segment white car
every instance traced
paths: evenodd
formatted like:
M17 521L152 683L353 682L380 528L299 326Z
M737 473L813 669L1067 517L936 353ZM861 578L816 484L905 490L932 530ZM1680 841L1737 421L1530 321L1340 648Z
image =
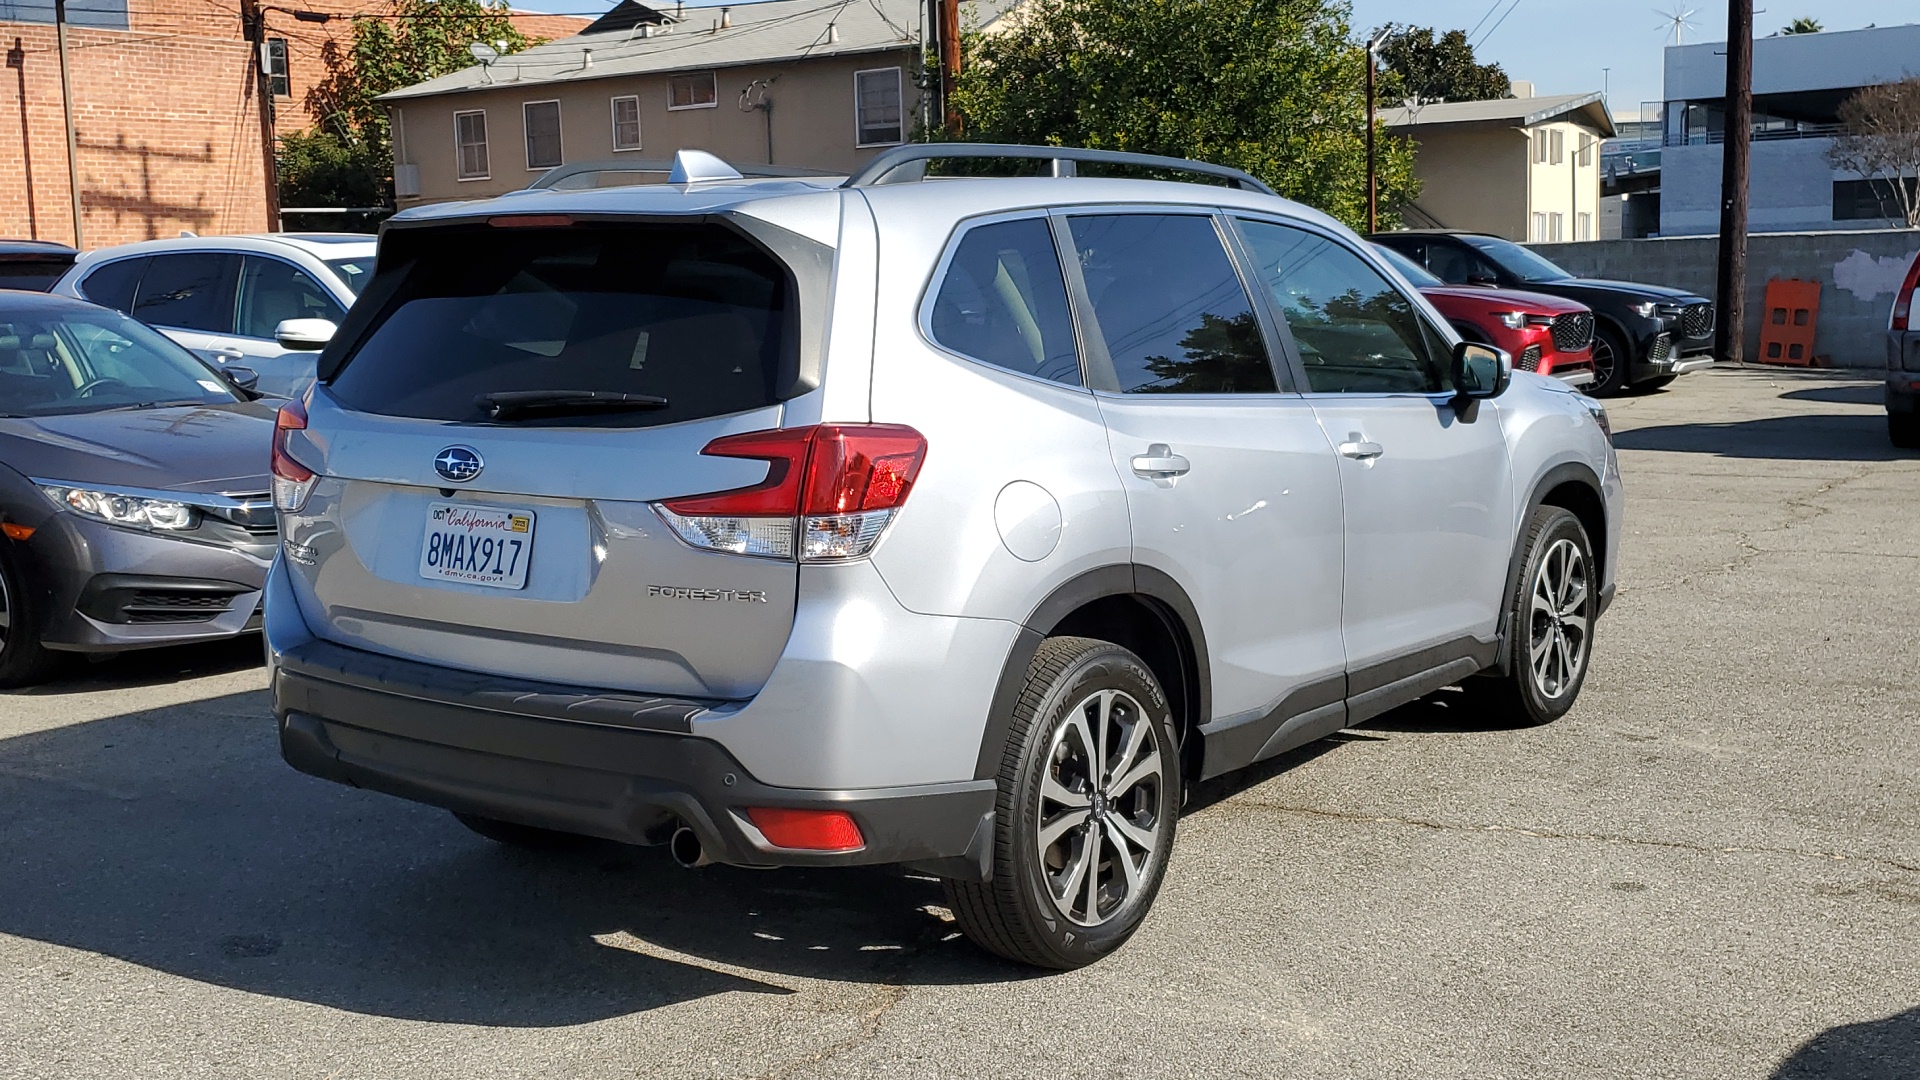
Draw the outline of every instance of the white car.
M217 366L249 369L258 375L258 391L292 397L312 381L316 351L325 344L373 270L376 238L363 234L283 233L275 234L171 238L98 249L82 255L50 291L118 309L150 325Z

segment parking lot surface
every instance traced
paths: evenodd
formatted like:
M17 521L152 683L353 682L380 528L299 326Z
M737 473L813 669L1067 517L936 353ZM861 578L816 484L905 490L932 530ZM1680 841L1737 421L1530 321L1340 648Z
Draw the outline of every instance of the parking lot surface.
M1491 730L1443 694L1199 792L1182 821L1168 882L1142 932L1119 954L1075 974L1039 975L992 960L956 935L933 881L891 871L681 870L660 851L602 846L543 856L497 848L438 811L296 775L279 760L254 642L128 657L0 701L0 1077L706 1077L937 1076L1920 1077L1920 457L1888 446L1876 384L1838 376L1721 369L1610 404L1629 496L1618 600L1598 629L1593 672L1575 711L1547 729Z

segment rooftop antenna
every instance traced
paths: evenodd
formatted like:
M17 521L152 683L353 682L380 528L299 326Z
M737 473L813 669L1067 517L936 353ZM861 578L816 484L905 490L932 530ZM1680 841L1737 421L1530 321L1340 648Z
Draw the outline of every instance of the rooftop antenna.
M1685 45L1685 33L1689 30L1698 29L1691 20L1697 9L1684 9L1677 3L1671 10L1665 11L1655 8L1655 13L1662 16L1662 21L1657 28L1663 31L1671 30L1673 37L1672 45Z
M473 42L468 47L469 53L482 68L482 83L491 83L490 68L500 57L500 51L493 46L483 42Z

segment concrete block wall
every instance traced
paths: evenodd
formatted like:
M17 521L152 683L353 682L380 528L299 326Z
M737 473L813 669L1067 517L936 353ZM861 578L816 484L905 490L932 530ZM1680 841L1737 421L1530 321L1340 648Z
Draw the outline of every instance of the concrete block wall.
M1885 362L1885 332L1893 296L1920 247L1920 230L1893 230L1753 234L1748 239L1745 357L1750 362L1757 358L1766 284L1772 278L1795 278L1818 281L1822 287L1814 354L1828 356L1835 367L1881 368ZM1704 236L1528 245L1575 275L1664 285L1714 296L1718 237Z

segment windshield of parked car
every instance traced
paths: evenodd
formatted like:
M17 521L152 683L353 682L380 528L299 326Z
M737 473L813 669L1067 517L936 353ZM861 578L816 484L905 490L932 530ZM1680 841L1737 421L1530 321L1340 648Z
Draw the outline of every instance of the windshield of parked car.
M1414 286L1421 289L1444 286L1445 282L1416 263L1411 258L1392 248L1375 243L1374 248L1387 262Z
M1462 236L1462 240L1513 277L1525 282L1550 282L1570 279L1572 275L1549 260L1515 243L1499 238L1483 236Z
M172 405L226 404L238 400L237 393L206 365L167 338L132 319L106 309L47 310L0 305L0 416L41 416Z
M375 261L373 255L360 258L326 260L326 264L356 297L361 293L366 283L371 277Z

